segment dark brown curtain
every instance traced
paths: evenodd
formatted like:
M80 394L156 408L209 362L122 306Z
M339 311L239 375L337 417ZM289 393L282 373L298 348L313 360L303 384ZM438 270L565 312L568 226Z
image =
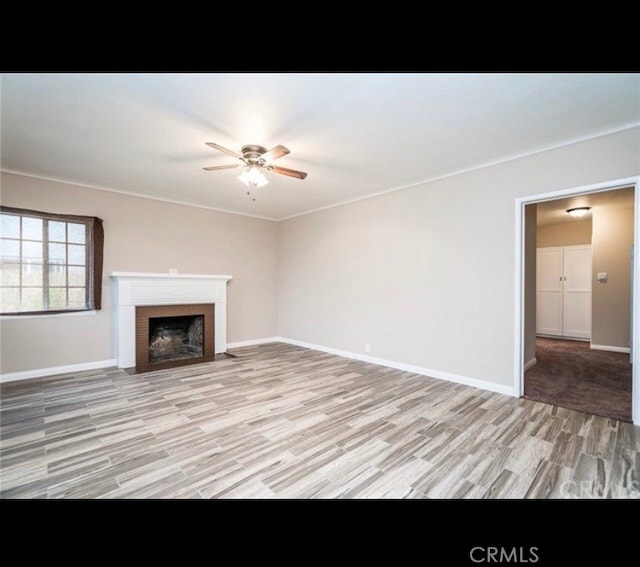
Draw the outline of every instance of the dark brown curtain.
M104 234L103 223L102 219L95 217L87 217L92 222L93 244L92 258L93 262L93 292L92 299L93 303L92 308L97 310L101 310L102 285L103 263Z
M98 217L53 213L12 207L0 206L0 212L14 213L14 214L38 216L52 220L56 220L72 222L82 222L87 223L91 227L92 243L92 248L90 252L90 280L89 285L91 290L88 308L97 310L101 310L102 284L104 236L103 221Z

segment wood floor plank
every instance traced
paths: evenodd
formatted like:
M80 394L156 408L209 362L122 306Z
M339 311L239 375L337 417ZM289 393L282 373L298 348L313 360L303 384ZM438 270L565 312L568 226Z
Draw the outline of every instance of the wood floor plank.
M572 469L553 462L546 461L542 461L538 467L530 485L523 497L528 498L572 498L571 489L573 485L571 479Z
M530 479L526 479L516 473L506 469L503 469L496 479L491 484L483 495L482 498L521 498L526 492L530 483Z
M580 457L577 465L572 475L578 498L600 498L604 497L610 478L610 463L601 458L596 457L583 453Z
M631 498L638 498L640 494L640 453L619 445L615 450L610 480L607 488L606 497L618 499Z

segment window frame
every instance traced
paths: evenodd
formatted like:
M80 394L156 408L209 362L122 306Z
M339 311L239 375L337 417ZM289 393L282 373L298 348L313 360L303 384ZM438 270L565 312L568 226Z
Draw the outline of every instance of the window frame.
M41 287L39 286L22 286L22 270L24 265L22 261L22 242L42 242L43 252L42 264L43 268L42 280L43 298L43 305L48 305L49 295L49 243L60 243L56 241L49 241L48 221L82 224L86 225L85 245L85 306L81 308L61 308L39 310L21 311L0 311L0 316L9 317L82 313L83 312L101 310L101 304L103 247L104 236L101 219L94 217L75 215L52 213L12 207L0 206L0 213L41 219L48 222L43 222L43 228L42 241L36 241L29 239L23 239L23 225L21 221L19 238L10 240L17 240L20 244L20 260L18 264L20 268L20 286L2 286L2 288L17 288L21 290L30 287ZM68 274L64 286L51 286L66 290L68 303L68 290L82 286L69 286ZM69 267L78 267L80 266L68 263L68 255L65 259L65 270ZM64 238L67 252L70 244L67 233Z

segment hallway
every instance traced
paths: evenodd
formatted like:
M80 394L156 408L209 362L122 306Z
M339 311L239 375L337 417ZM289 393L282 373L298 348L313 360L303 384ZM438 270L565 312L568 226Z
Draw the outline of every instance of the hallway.
M589 342L564 340L538 337L536 341L536 353L537 363L525 373L524 398L539 401L575 410L629 422L631 421L632 368L628 354L595 350L591 350Z

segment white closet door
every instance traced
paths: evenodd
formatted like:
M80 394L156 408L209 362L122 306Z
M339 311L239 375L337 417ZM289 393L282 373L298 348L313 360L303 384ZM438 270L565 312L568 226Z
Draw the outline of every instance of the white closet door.
M536 293L536 330L538 334L563 336L563 251L562 247L537 248Z
M585 338L590 338L591 326L591 283L592 279L591 264L591 246L586 244L581 246L570 246L564 247L564 285L563 308L563 335L568 337Z

